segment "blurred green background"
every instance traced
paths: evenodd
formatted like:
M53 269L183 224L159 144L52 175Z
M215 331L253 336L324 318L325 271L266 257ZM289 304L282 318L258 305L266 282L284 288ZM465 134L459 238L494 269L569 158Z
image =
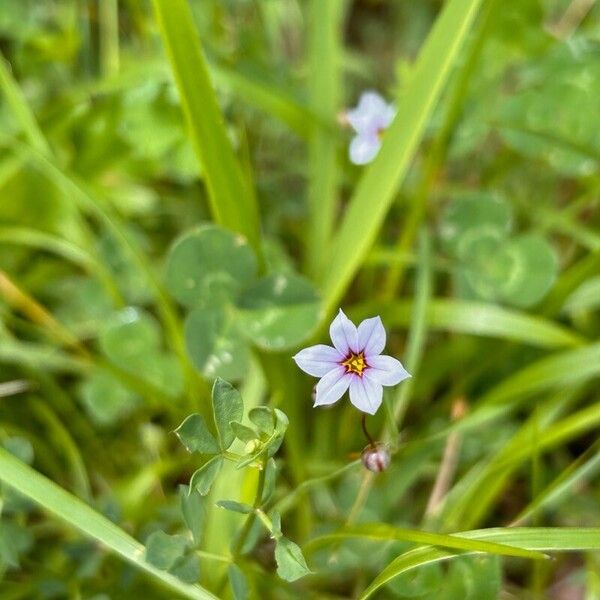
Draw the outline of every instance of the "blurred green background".
M219 151L198 161L189 125L151 2L134 0L0 0L0 382L0 441L6 449L96 508L143 543L153 530L181 531L177 489L199 465L180 446L171 431L191 412L205 413L211 380L218 374L238 385L248 407L269 403L286 411L291 424L278 460L277 499L284 502L284 531L299 543L351 522L374 522L445 532L509 525L591 527L598 524L600 324L600 7L589 0L483 0L399 188L394 188L381 225L365 232L365 251L334 238L367 168L353 166L346 155L351 135L335 118L372 88L399 107L398 122L410 125L413 113L402 111L419 77L414 63L444 3L436 1L191 0L194 27L199 34L229 141L259 208L261 239L241 249L232 232L192 228L218 219L211 204L206 165L220 163ZM0 598L168 598L173 596L2 484L0 528ZM311 380L296 370L289 357L304 343L325 343L331 298L357 320L380 313L388 330L388 353L400 358L414 375L410 384L389 393L386 406L369 424L378 437L389 436L390 413L400 431L391 468L373 480L354 460L365 444L357 412L344 400L329 411L311 409ZM578 553L541 563L479 556L415 569L375 593L377 598L586 598L600 598L599 555ZM257 532L254 549L240 563L251 598L356 598L391 559L408 548L407 543L354 541L320 550L308 562L317 574L292 585L275 577L270 541ZM251 503L255 475L231 473L204 505L202 552L226 553L242 521L214 506L215 500L238 496ZM224 598L240 593L220 584L222 563L200 561L200 582ZM208 246L203 262L168 254L175 239ZM331 247L361 262L334 294L338 259ZM432 500L432 488L446 460L452 460L442 497ZM271 288L282 275L292 284L289 296L278 305ZM185 295L189 277L205 290L202 303ZM292 493L303 481L322 477L302 494ZM457 405L467 416L452 420ZM372 189L373 213L380 191ZM194 115L202 121L202 102Z

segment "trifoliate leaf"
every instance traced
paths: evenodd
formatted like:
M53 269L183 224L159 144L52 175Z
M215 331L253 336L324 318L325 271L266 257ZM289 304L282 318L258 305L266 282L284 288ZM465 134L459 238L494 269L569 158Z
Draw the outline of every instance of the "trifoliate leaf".
M239 421L243 415L243 402L240 393L231 384L218 377L213 386L212 393L212 403L215 422L219 436L220 447L223 451L230 447L235 438L235 435L230 423L233 421Z
M304 557L298 545L283 536L276 540L275 557L277 564L277 572L280 577L285 580L291 582L311 573L307 565Z
M234 501L228 500L222 500L217 502L217 506L218 506L226 510L243 514L248 514L254 511L254 509L252 506L242 503Z
M175 432L179 439L189 452L197 452L207 454L215 454L219 452L219 446L213 435L211 434L203 417L199 414L192 414L185 419Z
M248 584L245 576L239 567L234 564L230 564L228 571L228 576L233 595L234 600L247 600L249 593Z
M196 471L192 476L190 482L190 493L193 493L193 490L197 491L200 495L204 496L208 494L223 464L223 458L220 456L215 456Z
M146 546L145 557L148 562L159 569L166 570L170 569L180 557L184 555L188 542L184 536L178 535L169 535L162 531L156 531L149 536L146 542Z

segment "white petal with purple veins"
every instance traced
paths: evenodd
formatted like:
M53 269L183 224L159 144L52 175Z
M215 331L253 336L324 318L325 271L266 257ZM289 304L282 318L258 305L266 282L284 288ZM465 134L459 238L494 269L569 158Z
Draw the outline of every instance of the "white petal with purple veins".
M355 326L340 309L338 314L331 324L329 330L331 339L336 349L345 357L350 352L358 353L358 334Z
M349 158L352 163L358 165L363 165L372 161L380 150L381 142L376 132L366 134L360 134L353 138L349 147Z
M333 369L335 369L344 358L337 349L326 345L320 344L303 349L297 353L293 358L299 367L308 374L317 377L321 377Z
M364 374L371 380L375 381L382 385L388 386L392 386L397 384L411 376L401 364L398 360L392 357L384 355L374 356L369 357L368 362L369 368L365 370Z
M364 352L366 358L372 355L379 355L384 349L386 341L386 333L382 323L381 318L378 316L372 318L366 319L361 322L358 327L358 340L359 350Z
M350 384L350 399L352 404L360 410L369 414L375 414L382 402L383 389L380 383L364 377L354 376Z
M341 398L348 388L352 379L352 375L347 373L344 367L339 366L322 377L316 385L316 396L314 406L327 405L332 404Z

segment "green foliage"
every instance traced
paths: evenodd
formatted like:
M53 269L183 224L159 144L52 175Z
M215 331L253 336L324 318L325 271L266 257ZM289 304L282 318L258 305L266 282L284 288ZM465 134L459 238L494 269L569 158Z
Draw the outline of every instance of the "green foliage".
M317 324L320 314L319 299L314 287L308 280L296 274L284 272L276 273L257 278L257 258L244 238L214 225L205 225L183 236L172 247L167 260L166 279L169 290L180 303L191 310L185 322L185 335L188 352L195 367L208 377L239 378L246 372L249 358L248 341L265 350L273 351L294 347L307 337Z
M456 258L459 264L456 274L456 283L459 294L467 298L477 298L488 301L499 300L521 307L527 307L538 303L547 293L556 277L558 267L554 251L544 238L536 234L524 234L510 238L513 219L510 205L498 198L486 195L471 195L454 200L445 213L440 229L445 249Z
M600 376L599 91L599 5L592 2L460 0L410 2L157 0L151 2L3 0L0 7L0 585L2 598L280 598L341 596L483 600L506 596L540 598L554 594L561 580L576 597L600 598L598 579L598 380ZM357 412L346 397L334 406L312 410L315 379L300 372L291 357L303 346L326 343L330 315L341 306L356 323L379 314L387 331L385 353L400 359L413 378L385 392L382 409L364 423L374 440L389 445L392 463L382 474L367 473L358 457L366 442ZM379 136L382 148L369 166L349 162L347 112L368 89L396 107L396 118Z
M277 563L277 572L280 577L287 581L294 581L303 577L311 573L307 565L303 555L297 544L280 535L276 541L275 556Z
M219 445L209 430L203 417L198 414L193 414L186 418L180 426L175 431L181 442L189 452L198 452L206 454L215 454L219 452Z
M180 557L182 557L187 546L187 540L182 536L178 535L172 536L161 531L157 531L150 535L146 542L146 559L149 563L158 568L164 570L168 570L172 568Z

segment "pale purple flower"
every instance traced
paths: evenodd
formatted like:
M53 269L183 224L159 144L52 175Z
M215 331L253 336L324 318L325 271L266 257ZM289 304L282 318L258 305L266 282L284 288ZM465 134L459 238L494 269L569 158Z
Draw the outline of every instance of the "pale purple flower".
M340 309L339 313L330 325L330 336L334 347L321 344L303 349L293 357L299 367L310 375L321 378L317 384L314 406L329 405L339 400L349 388L350 402L359 410L373 415L382 403L383 386L392 386L411 376L397 359L381 354L386 344L386 332L379 316L363 320L357 328Z
M384 130L391 124L396 112L395 107L387 102L377 93L373 91L365 91L360 97L358 105L345 113L345 118L357 134L350 143L349 152L349 157L352 163L359 165L367 164L376 156L381 145L381 137Z

